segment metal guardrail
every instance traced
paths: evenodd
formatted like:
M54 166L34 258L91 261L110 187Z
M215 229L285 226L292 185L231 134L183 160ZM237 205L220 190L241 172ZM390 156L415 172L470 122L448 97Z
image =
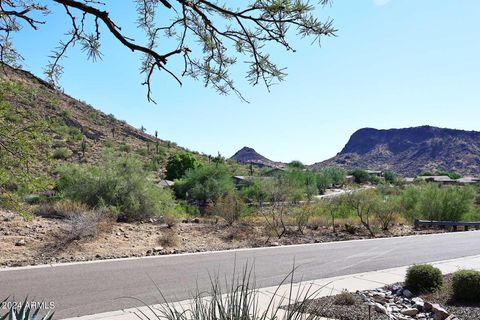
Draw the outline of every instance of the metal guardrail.
M479 231L480 227L480 222L476 222L446 221L421 220L416 219L414 223L415 227L422 227L420 226L428 227L432 227L437 226L435 227L443 228L452 227L453 231L457 231L457 227L464 227L465 230L469 230L470 227L474 228Z

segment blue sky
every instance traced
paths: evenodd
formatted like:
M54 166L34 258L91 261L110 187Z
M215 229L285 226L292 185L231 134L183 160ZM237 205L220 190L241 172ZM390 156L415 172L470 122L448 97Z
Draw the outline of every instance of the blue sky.
M292 39L297 52L293 54L275 50L272 54L279 65L288 67L286 81L272 88L270 94L264 86L250 87L244 78L244 73L235 71L236 84L251 103L243 103L235 95L221 96L197 82L186 79L182 88L166 74L155 76L154 91L158 105L147 103L145 88L139 84L144 80L138 73L139 57L117 43L104 31L103 60L95 63L86 60L78 47L69 53L61 83L65 92L138 127L142 125L150 132L158 130L160 137L197 151L213 154L218 152L228 157L243 146L249 146L273 160L286 161L297 159L309 164L329 158L341 150L351 134L362 127L393 128L427 125L472 130L480 130L480 0L363 0L347 1L335 0L332 6L318 9L316 13L319 17L332 17L338 30L337 38L323 39L321 48L307 40ZM42 77L42 69L47 63L47 57L68 26L68 19L53 14L47 25L35 32L25 29L16 38L17 45L26 59L23 67ZM117 2L113 16L126 22L121 25L126 35L136 35L132 9Z

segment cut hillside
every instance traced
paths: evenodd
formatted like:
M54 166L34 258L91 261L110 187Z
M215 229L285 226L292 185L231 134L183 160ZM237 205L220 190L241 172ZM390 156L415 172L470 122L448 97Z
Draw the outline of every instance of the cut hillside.
M381 130L370 128L361 129L354 133L342 151L332 158L312 165L315 170L333 166L339 166L347 169L364 168L375 170L390 170L405 176L414 176L422 172L431 171L453 171L465 176L480 176L480 132L450 129L426 126L408 128Z
M9 121L14 118L24 126L34 122L41 123L38 130L44 141L41 148L33 158L42 159L38 169L50 175L60 163L95 163L101 158L103 150L107 148L112 148L120 152L136 154L155 163L153 167L158 179L163 176L166 162L170 155L180 152L190 152L203 161L209 161L207 156L178 147L175 143L159 139L131 126L124 121L118 120L112 115L108 115L79 100L75 99L60 91L28 72L3 65L3 70L0 74L0 97L2 110L6 115L0 121ZM48 156L43 159L40 154ZM11 118L9 112L15 114ZM161 132L161 124L157 131Z

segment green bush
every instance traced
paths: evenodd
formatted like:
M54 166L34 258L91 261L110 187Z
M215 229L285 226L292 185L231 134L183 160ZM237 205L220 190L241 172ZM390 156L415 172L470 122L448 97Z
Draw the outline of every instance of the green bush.
M356 183L361 184L368 182L370 178L370 176L368 172L364 170L360 169L356 169L351 172L351 175L353 175Z
M234 185L230 175L223 165L207 165L188 170L183 179L176 181L175 189L180 198L191 199L204 202L212 201L213 202L221 197L226 195L234 190Z
M417 293L430 292L434 292L438 290L442 287L443 283L443 276L440 270L430 265L415 265L408 268L405 283L406 287L413 292Z
M167 163L166 168L166 178L169 180L173 180L182 178L188 170L196 168L198 165L198 163L194 156L188 153L177 153L170 158Z
M61 159L65 160L69 158L72 154L72 153L68 148L63 147L56 149L53 153L53 158L56 159Z
M403 207L405 211L406 216L411 219L421 219L438 220L457 221L462 220L469 213L473 210L473 206L475 194L473 189L469 187L446 186L440 187L435 184L429 184L422 186L414 186L407 188L402 196L401 201Z
M457 301L470 302L476 303L480 302L480 272L472 270L462 270L456 272L453 274L452 283L453 294L452 298Z
M106 207L118 213L118 219L122 221L142 220L157 215L176 215L179 211L179 206L174 200L170 191L156 186L146 170L142 161L133 156L123 157L110 152L105 154L101 161L95 165L71 165L63 166L59 171L60 178L57 184L58 189L66 198L84 203L93 208Z

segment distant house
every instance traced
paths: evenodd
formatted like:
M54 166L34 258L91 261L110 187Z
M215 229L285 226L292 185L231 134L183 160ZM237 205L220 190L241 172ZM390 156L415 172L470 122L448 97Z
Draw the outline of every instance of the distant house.
M162 179L157 183L157 187L158 186L162 188L172 188L175 184L175 182L173 181Z
M345 183L350 185L355 183L355 176L351 175L347 175L345 178Z
M383 177L383 171L377 170L366 170L366 172L370 175L374 176Z
M470 177L464 177L456 180L459 185L471 185L480 184L480 178Z
M457 181L454 179L449 178L451 177L445 176L419 176L418 178L423 180L427 182L433 182L438 183L444 185L452 185L457 184Z
M278 168L273 168L265 172L263 175L264 176L270 177L275 176L280 173L285 172L285 169L281 168L280 168L276 167Z
M245 186L249 184L252 178L253 177L239 176L234 176L232 177L234 185L238 188Z

